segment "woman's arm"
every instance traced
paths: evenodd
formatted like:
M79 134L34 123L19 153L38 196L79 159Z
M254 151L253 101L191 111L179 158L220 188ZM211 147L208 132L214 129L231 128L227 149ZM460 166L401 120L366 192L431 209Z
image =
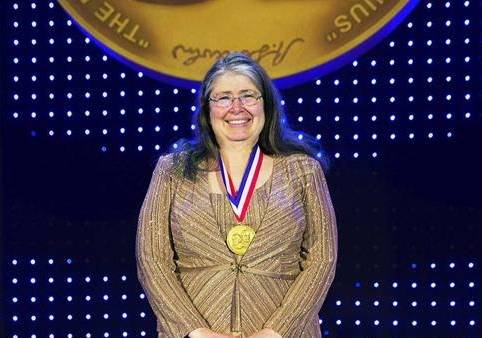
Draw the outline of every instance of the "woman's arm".
M170 337L184 337L194 330L200 328L209 328L208 324L198 311L185 291L174 271L175 267L171 245L169 225L172 193L170 169L173 161L169 155L160 158L153 173L149 187L140 212L136 241L136 253L138 278L146 294L148 300L158 320L161 331Z
M306 226L301 247L303 258L302 270L293 283L285 296L281 305L270 317L265 323L263 327L272 329L284 337L300 337L307 320L311 320L319 311L324 301L335 274L338 244L336 222L335 216L325 177L320 164L315 160L310 158L301 162L300 168L305 171L304 178L305 183L304 198Z

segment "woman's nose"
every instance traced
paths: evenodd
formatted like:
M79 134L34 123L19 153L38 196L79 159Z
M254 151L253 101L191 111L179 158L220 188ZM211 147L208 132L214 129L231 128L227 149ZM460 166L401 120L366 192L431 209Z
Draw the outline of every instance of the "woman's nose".
M244 108L243 104L241 102L240 98L234 98L232 103L231 108L233 112L239 112L243 110Z

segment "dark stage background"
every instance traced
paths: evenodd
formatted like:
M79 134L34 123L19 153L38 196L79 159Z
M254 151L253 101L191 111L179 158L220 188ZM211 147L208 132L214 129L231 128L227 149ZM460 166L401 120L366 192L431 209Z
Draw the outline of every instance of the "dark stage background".
M410 16L379 45L350 64L320 79L309 79L304 85L282 90L288 119L294 128L317 137L330 162L327 177L338 221L339 255L335 280L320 314L323 335L330 337L481 337L481 279L482 163L481 159L482 133L481 93L482 1L422 1ZM196 107L196 88L180 88L152 79L116 61L83 35L55 1L5 1L0 4L2 19L1 128L2 144L2 286L1 337L155 337L155 320L136 277L134 246L137 217L157 158L182 137L190 136L192 112Z

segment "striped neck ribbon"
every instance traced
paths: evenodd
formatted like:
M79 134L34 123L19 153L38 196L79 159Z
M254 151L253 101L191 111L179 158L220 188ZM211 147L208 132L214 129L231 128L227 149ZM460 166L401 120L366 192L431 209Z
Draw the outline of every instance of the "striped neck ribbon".
M238 190L235 189L233 182L220 155L219 158L222 179L226 189L228 199L233 209L236 218L238 222L242 222L245 219L249 205L255 189L263 159L263 154L258 144L256 144L251 152L246 168L245 168L242 180Z

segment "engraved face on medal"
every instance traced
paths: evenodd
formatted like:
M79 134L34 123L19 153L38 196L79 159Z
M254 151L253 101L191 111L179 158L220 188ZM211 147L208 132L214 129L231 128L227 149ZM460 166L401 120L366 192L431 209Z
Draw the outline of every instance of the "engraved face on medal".
M169 79L192 88L194 81L201 81L209 67L218 59L230 51L241 51L248 54L262 65L280 87L291 86L295 82L303 82L331 71L352 60L378 42L398 25L410 12L420 0L358 0L342 1L338 0L308 1L287 0L283 1L255 0L231 1L209 0L58 0L62 6L82 28L108 49L137 69L142 69L164 80Z
M238 255L244 255L252 242L254 238L255 234L254 229L247 225L236 225L228 231L227 240L227 244L230 250L234 253Z

